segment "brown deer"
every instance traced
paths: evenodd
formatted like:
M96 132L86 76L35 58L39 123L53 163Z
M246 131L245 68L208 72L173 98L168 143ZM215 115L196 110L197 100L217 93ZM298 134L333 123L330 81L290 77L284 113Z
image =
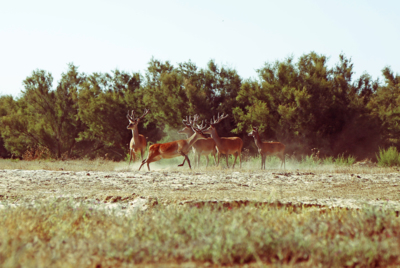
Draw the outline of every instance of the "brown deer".
M255 143L258 148L258 151L261 155L261 169L265 169L266 156L269 155L274 155L278 156L281 160L281 165L280 167L284 166L284 170L285 168L285 145L279 142L262 142L259 136L258 129L257 127L253 127L253 130L247 135L254 137L254 139Z
M184 160L182 164L177 166L183 166L186 160L188 163L191 170L190 160L187 155L189 153L190 149L195 142L201 139L208 139L202 132L207 126L201 126L194 127L194 121L191 120L191 117L188 118L190 119L181 121L187 126L193 128L194 134L185 140L179 140L161 144L154 144L149 147L148 155L146 159L142 161L142 163L138 170L140 170L142 166L146 163L149 171L150 171L149 163L157 161L161 159L167 159L176 157L180 156L184 156Z
M319 161L320 157L320 150L317 148L312 148L311 150L312 154L311 152L311 156L315 161Z
M134 111L133 109L130 115L128 110L128 112L127 117L129 121L129 126L128 124L127 129L131 129L132 131L132 137L129 146L130 160L129 165L133 157L133 163L136 159L136 154L139 150L141 153L141 159L143 160L145 148L146 148L147 144L146 138L142 135L138 133L138 125L140 121L143 117L149 113L149 109L145 109L143 114L141 117L137 118L134 117Z
M219 137L219 136L215 127L220 121L228 117L228 115L221 114L221 117L218 113L218 117L216 120L214 116L210 123L210 127L203 132L205 134L210 134L216 144L218 155L217 167L219 165L220 157L222 154L226 155L226 162L228 169L229 167L228 160L228 156L231 154L235 156L235 159L232 167L233 169L236 163L237 157L239 157L240 165L240 169L242 163L241 154L243 143L242 139L238 137Z
M206 157L206 167L208 167L209 161L209 157L208 157L210 153L213 155L214 159L214 163L216 166L216 145L213 139L212 138L208 138L205 140L201 139L197 141L193 144L192 149L194 154L195 164L198 168L199 167L200 161L200 156L203 155ZM179 134L185 134L188 138L194 134L192 127L185 124L184 128L178 131ZM198 116L196 114L192 121L196 122L198 120ZM203 127L203 121L202 123L201 127L202 125Z

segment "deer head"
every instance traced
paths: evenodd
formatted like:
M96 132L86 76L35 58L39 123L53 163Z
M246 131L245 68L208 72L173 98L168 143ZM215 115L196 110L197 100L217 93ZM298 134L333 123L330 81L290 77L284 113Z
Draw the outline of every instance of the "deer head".
M144 112L142 116L138 118L135 118L134 113L135 113L133 109L131 112L131 114L129 114L129 110L127 115L128 116L126 116L129 121L129 126L128 124L127 129L132 129L136 126L137 126L140 121L143 117L149 113L149 111L148 109L144 109Z
M215 129L215 125L217 124L221 121L229 116L228 114L224 115L224 112L221 116L218 112L218 116L216 120L214 115L213 117L210 121L210 127L205 130L204 133L207 134L211 134L211 132Z
M258 127L253 127L253 129L248 135L248 136L255 137L255 135L258 135Z

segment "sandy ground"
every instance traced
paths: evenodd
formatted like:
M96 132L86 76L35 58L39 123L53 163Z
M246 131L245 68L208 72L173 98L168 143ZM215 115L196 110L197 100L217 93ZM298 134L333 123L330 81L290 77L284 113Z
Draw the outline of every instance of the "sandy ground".
M137 171L133 169L128 171L98 172L86 171L82 172L37 170L0 170L0 201L4 203L25 199L30 200L45 199L50 197L63 198L72 198L96 202L100 204L113 204L122 208L130 208L135 207L146 208L149 203L154 202L185 204L190 204L202 202L245 202L249 201L266 202L276 202L292 205L310 205L323 207L361 208L367 204L400 211L400 173L346 173L304 172L296 170L207 170L191 170L187 168L176 170L162 169L151 171Z

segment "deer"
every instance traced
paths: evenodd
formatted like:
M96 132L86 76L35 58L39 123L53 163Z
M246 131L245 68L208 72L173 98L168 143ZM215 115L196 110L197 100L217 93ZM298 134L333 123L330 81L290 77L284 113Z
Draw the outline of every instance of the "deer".
M282 162L280 168L281 168L283 164L285 170L285 145L279 142L262 142L259 135L258 129L257 127L253 127L253 129L248 135L253 137L259 153L261 154L261 169L265 169L266 156L269 155L275 155L279 157Z
M319 161L320 157L320 150L317 148L312 148L311 150L312 154L311 152L311 156L315 161Z
M209 157L208 157L210 153L213 155L214 159L214 163L216 166L216 145L213 139L209 137L205 140L201 139L195 142L192 147L193 152L195 156L194 158L195 160L195 166L196 164L198 168L200 164L200 156L203 155L206 157L206 167L208 167L209 161ZM194 134L192 127L188 126L187 127L186 123L184 128L178 131L179 134L185 134L188 138ZM198 120L198 116L196 114L192 121L196 122ZM203 125L203 121L201 125L202 127Z
M143 162L144 153L147 143L146 138L138 132L138 125L140 121L143 117L149 113L149 109L145 109L143 114L141 117L137 118L134 117L134 110L131 111L130 115L128 110L127 119L129 120L129 124L126 129L132 129L132 137L129 146L130 159L129 164L129 166L133 157L133 162L135 162L136 158L136 154L139 150L141 153L141 159Z
M202 133L206 134L210 134L213 140L215 141L218 154L217 166L219 165L220 157L223 153L226 157L227 168L229 168L228 160L228 156L231 154L235 156L235 159L232 168L233 169L236 163L237 157L239 157L240 165L241 169L242 162L241 153L243 145L242 139L238 137L219 137L219 136L215 127L220 121L228 117L228 114L224 115L223 113L220 117L219 112L216 120L214 116L210 121L210 126Z
M207 139L207 137L203 134L203 130L208 126L200 126L194 127L194 121L192 121L190 115L188 120L183 119L182 123L183 122L186 126L191 127L194 133L187 139L174 141L161 144L154 144L149 147L147 159L143 160L141 165L139 168L139 172L143 165L147 163L148 170L150 171L149 163L164 159L174 158L180 156L184 156L184 160L182 164L177 166L183 166L186 160L187 161L190 169L191 169L190 161L187 155L195 142L202 139Z

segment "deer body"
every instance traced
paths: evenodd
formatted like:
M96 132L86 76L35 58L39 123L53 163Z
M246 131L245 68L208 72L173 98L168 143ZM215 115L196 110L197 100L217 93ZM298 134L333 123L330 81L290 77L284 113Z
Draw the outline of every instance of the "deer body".
M194 155L195 160L195 164L199 167L200 161L200 156L203 155L206 157L206 166L207 168L209 163L209 159L208 157L210 153L214 156L214 163L216 166L216 145L213 139L214 138L208 138L204 140L202 139L201 139L195 142L192 147L195 157ZM186 126L186 127L179 131L177 132L180 134L186 134L188 138L189 137L193 135L194 133L192 129Z
M228 169L229 167L228 160L228 156L231 154L235 156L235 159L232 167L233 169L236 163L237 157L239 157L240 165L242 164L241 153L243 145L243 140L238 137L219 137L215 125L219 123L223 119L225 119L228 115L224 116L223 113L220 118L219 113L217 119L210 120L210 127L204 131L204 134L210 134L212 138L215 142L218 154L217 167L219 164L220 157L222 154L226 155L226 162Z
M129 126L128 124L127 129L131 129L132 131L132 137L129 146L130 160L129 165L133 157L133 163L136 159L136 154L139 150L141 153L141 159L143 160L144 155L144 151L147 145L147 142L145 137L138 132L138 125L140 121L149 111L150 110L145 109L144 114L139 118L135 118L134 115L134 110L132 110L131 116L128 111L127 117L129 121Z
M133 157L133 162L135 162L136 158L136 153L140 151L141 153L141 159L143 160L145 148L146 148L147 144L146 138L142 135L138 133L137 126L135 126L135 129L132 129L132 136L129 147L130 149L130 163Z
M197 129L192 126L193 130L194 130L194 134L187 139L174 141L161 144L154 144L150 146L147 158L143 160L141 166L139 167L139 171L146 162L149 172L150 170L149 163L157 161L163 159L167 159L176 157L180 156L184 156L184 160L182 164L177 166L183 166L186 160L188 162L190 169L191 167L190 161L187 155L189 153L190 149L196 141L203 139L207 139L207 137L202 133L202 129ZM193 125L192 121L190 125Z
M248 134L253 137L256 145L261 156L261 169L265 169L266 156L269 155L273 155L278 156L281 160L281 168L283 164L284 168L285 168L285 145L279 142L262 142L259 136L258 129L258 128L253 127L253 131Z

